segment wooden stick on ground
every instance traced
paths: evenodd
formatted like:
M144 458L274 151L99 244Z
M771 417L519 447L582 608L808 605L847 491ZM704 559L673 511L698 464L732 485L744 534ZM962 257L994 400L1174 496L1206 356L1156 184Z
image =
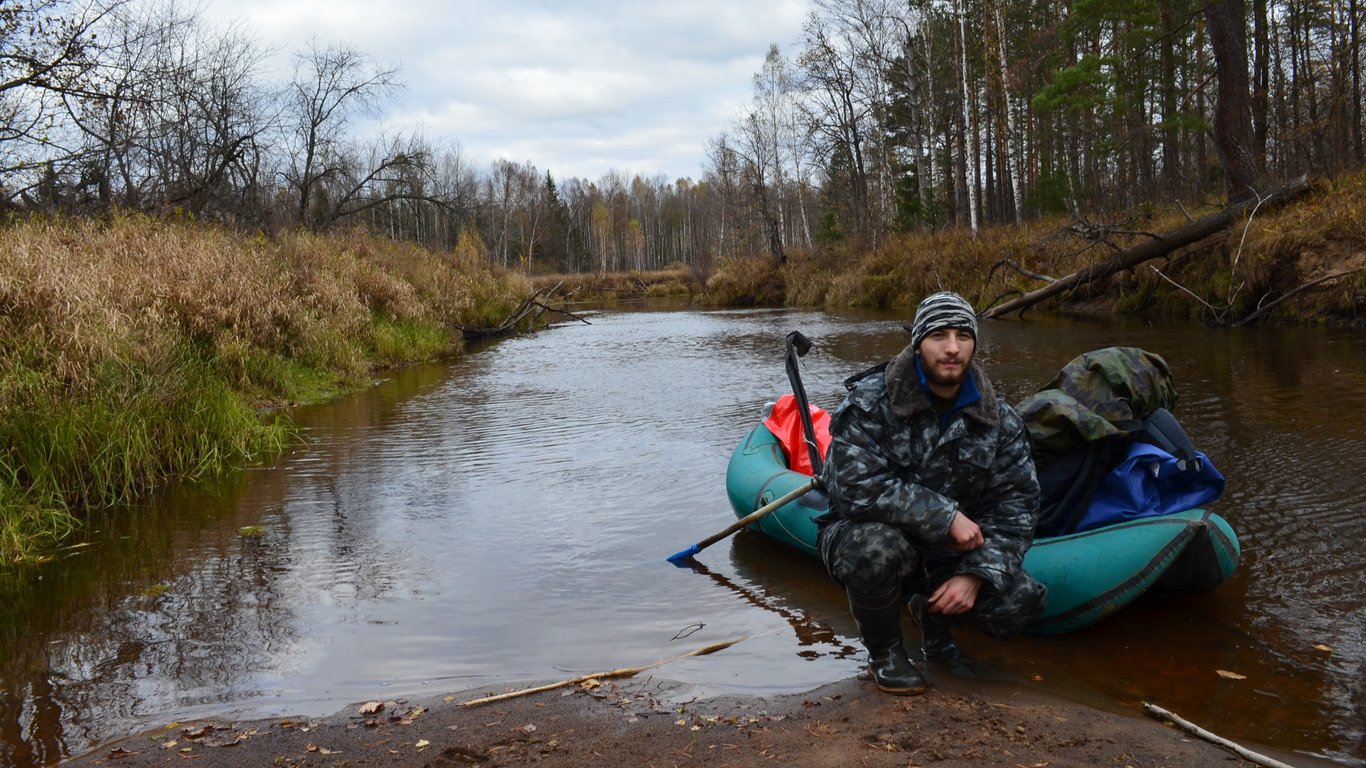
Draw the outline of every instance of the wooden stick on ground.
M1170 721L1185 730L1196 736L1228 749L1247 760L1267 768L1294 768L1287 764L1249 750L1236 743L1214 734L1158 706L1146 702L1142 705L1148 713Z
M706 655L725 649L748 638L738 638L703 647L686 653L639 667L624 668L584 675L554 683L462 702L462 706L471 706L488 703L555 689L595 679L626 677L688 657Z

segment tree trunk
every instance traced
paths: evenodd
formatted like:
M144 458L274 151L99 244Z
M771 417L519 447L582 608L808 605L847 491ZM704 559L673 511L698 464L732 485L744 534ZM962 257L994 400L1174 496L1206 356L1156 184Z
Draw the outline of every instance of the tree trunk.
M1176 60L1175 41L1176 27L1171 0L1161 0L1160 5L1161 26L1167 42L1161 46L1160 57L1162 113L1162 154L1163 178L1168 194L1179 197L1181 193L1180 148L1180 133L1177 120L1178 100L1178 90L1176 78Z
M1000 151L1005 159L1008 171L1014 209L1014 219L1017 225L1023 223L1023 205L1018 153L1011 152L1011 142L1016 133L1014 114L1011 108L1011 97L1008 79L1008 64L1004 39L1005 35L1004 14L1000 4L996 8L996 24L1003 106L1006 120L1006 133L1001 142Z
M1253 62L1254 72L1251 99L1251 113L1253 128L1253 148L1259 167L1266 168L1266 155L1268 132L1268 96L1270 81L1270 71L1267 20L1267 0L1253 0Z
M1366 153L1363 138L1363 100L1366 100L1366 92L1363 92L1361 82L1361 67L1362 51L1360 37L1360 14L1357 0L1349 0L1348 6L1349 18L1349 42L1348 53L1351 64L1352 123L1353 140L1356 162L1359 164L1366 161Z
M1230 203L1240 202L1256 195L1262 173L1254 155L1249 94L1243 0L1206 0L1205 12L1212 49L1215 57L1218 97L1215 110L1214 139L1225 172L1227 196Z
M979 164L974 127L971 113L972 102L969 90L969 82L966 29L966 13L959 1L955 0L955 10L958 17L959 27L962 122L963 127L962 144L965 165L964 182L966 188L971 230L975 238L979 228L979 217L977 192L979 184Z

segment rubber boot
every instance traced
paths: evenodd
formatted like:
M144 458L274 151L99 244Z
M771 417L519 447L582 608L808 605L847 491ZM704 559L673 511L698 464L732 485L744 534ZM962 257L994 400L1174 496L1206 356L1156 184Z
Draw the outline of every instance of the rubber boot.
M880 595L866 595L849 590L847 593L852 614L869 654L868 669L877 687L886 692L898 695L915 695L925 693L929 686L904 649L900 624L901 620L902 601L899 589Z
M926 660L947 664L955 674L962 676L973 676L970 659L964 654L954 638L948 621L943 617L928 612L928 597L915 593L907 603L914 623L920 628L922 636L922 645Z

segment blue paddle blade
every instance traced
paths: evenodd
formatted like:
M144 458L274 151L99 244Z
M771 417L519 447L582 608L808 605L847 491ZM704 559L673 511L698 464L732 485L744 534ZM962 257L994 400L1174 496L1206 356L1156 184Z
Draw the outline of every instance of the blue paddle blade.
M690 567L685 563L701 551L700 547L695 544L668 557L667 561L672 563L679 567Z

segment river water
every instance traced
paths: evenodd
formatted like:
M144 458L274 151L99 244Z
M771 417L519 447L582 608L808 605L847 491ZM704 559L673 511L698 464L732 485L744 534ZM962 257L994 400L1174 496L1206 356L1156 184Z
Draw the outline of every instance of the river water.
M481 349L453 363L403 369L368 391L296 413L305 444L274 461L198 488L175 488L89 524L80 545L47 564L0 575L0 766L41 766L131 731L201 716L259 717L327 715L354 701L484 691L658 661L717 641L748 638L721 653L669 663L653 674L683 684L672 696L802 692L859 673L862 655L840 591L815 562L745 532L703 552L701 572L673 567L664 558L733 521L724 490L725 463L766 403L786 391L782 337L798 329L816 342L803 373L813 403L833 408L845 376L894 355L908 339L893 315L674 310L605 312ZM986 323L979 357L1012 403L1044 384L1074 355L1108 345L1137 345L1166 357L1182 396L1175 413L1228 479L1226 496L1213 506L1239 531L1244 555L1236 577L1212 593L1178 598L1150 595L1086 631L997 642L966 630L958 634L983 674L1133 714L1149 700L1234 740L1365 766L1366 658L1366 448L1359 422L1366 409L1366 334L1320 329L1218 329L1106 319L1031 318Z

